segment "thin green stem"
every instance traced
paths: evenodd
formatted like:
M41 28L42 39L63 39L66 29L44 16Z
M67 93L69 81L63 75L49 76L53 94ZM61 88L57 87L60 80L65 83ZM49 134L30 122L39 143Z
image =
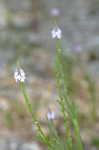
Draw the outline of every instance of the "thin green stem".
M74 121L73 119L74 131L77 142L77 146L79 150L83 150L83 145L82 145L80 133L77 119L75 119Z
M24 83L25 82L21 83L20 84L21 91L24 97L25 102L29 113L30 113L32 117L32 121L34 122L37 121L33 113L32 108L32 104L31 106L30 101L27 95L26 89Z
M63 71L62 54L61 56L62 49L60 43L60 41L58 40L56 41L57 45L56 48L57 52L56 59L56 69L59 69L57 70L56 71L56 77L57 81L55 82L57 82L58 90L59 98L60 96L58 103L59 101L60 107L61 105L61 110L63 114L64 121L64 125L66 133L66 141L68 150L72 150L72 139L70 133L70 127L68 125L68 118L67 113L69 112L66 112L65 101L67 105L67 108L69 104L70 106L69 101L67 94L67 90L65 82L65 77Z
M61 109L63 113L64 120L64 124L66 131L67 139L68 143L67 145L69 150L72 150L72 140L70 134L70 127L68 127L67 122L68 124L68 119L66 115L65 114L66 110L67 111L69 119L73 124L75 126L73 126L76 138L78 148L80 149L78 150L83 150L83 148L81 140L79 128L78 123L76 110L73 104L68 95L67 87L66 82L66 78L64 70L65 68L64 69L63 58L62 49L60 40L57 40L56 43L57 43L56 48L57 52L56 59L56 75L57 81L58 91L60 99L60 103Z
M25 82L21 83L20 84L21 91L24 97L25 102L29 113L31 114L32 120L36 126L38 131L39 135L43 141L43 143L44 141L46 145L47 144L49 148L52 148L50 149L55 150L49 140L45 135L41 128L41 127L38 121L33 113L32 108L32 106L29 99L27 95L27 93L24 83Z

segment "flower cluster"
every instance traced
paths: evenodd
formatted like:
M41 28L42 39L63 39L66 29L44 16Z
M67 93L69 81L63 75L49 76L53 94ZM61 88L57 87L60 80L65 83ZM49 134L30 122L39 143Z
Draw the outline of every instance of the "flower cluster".
M53 111L49 111L47 114L48 121L49 120L51 120L55 119L55 113Z
M25 80L26 79L24 70L20 68L16 69L16 70L14 74L14 77L17 83L19 81L20 82L24 82Z
M54 17L59 16L60 12L58 8L52 8L50 12L52 16L56 16Z
M51 31L52 36L53 40L54 38L61 39L62 37L62 32L60 28L57 27L55 28Z

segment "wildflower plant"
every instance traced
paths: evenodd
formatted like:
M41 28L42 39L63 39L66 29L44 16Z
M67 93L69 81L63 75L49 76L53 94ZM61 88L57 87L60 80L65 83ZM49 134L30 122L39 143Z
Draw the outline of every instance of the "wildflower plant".
M26 78L23 69L17 69L14 75L16 82L19 82L20 86L20 89L22 93L27 107L32 119L34 125L36 126L37 130L37 136L42 142L46 144L49 150L83 150L83 146L81 140L79 127L78 122L77 109L75 105L74 101L71 100L68 94L67 86L67 82L66 73L64 70L63 52L61 44L62 32L60 28L56 26L52 31L51 34L52 34L52 38L55 39L56 43L56 59L55 66L56 80L56 84L57 88L58 98L57 102L59 103L64 122L64 128L65 138L62 138L59 136L54 123L55 116L55 112L53 111L49 111L46 116L46 119L48 123L49 136L45 135L42 128L41 127L40 123L34 113L32 109L32 104L31 106L30 100L27 93L25 85L25 80ZM74 133L75 140L73 143L73 138L71 132L71 126Z
M37 137L47 145L50 149L54 150L52 147L52 145L50 141L49 142L48 138L44 133L41 127L39 122L35 116L35 114L33 112L32 107L32 103L31 105L30 100L27 93L25 85L25 81L26 77L25 76L25 72L22 70L24 69L18 68L18 71L17 68L14 74L14 77L17 83L18 82L19 82L19 86L24 98L26 106L27 106L28 111L31 115L32 121L35 126L36 126L37 130Z
M79 150L83 150L83 146L81 140L79 128L78 122L77 111L76 107L73 101L69 98L67 88L67 84L66 84L67 82L65 73L64 69L63 58L63 53L61 43L61 38L60 38L55 37L56 41L56 61L55 65L56 64L55 68L56 72L56 80L58 92L59 97L58 102L61 108L61 111L63 115L64 121L64 125L66 136L66 148L67 150L71 150L73 149L73 145L70 129L70 125L69 127L68 122L71 122L73 127L74 133L76 139L77 145L77 149ZM61 37L62 37L62 32L59 33L61 33ZM52 37L53 39L53 36Z

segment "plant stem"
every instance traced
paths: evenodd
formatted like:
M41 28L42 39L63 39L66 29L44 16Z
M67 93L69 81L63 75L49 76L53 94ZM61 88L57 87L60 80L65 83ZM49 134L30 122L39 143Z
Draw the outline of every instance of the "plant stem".
M73 122L74 128L74 132L76 137L78 150L83 150L83 146L81 140L79 128L77 119L74 119Z
M51 147L51 150L55 150L54 149L52 145L42 130L40 125L38 121L33 113L32 108L32 106L29 99L27 95L26 89L24 83L25 82L21 83L20 84L21 91L24 97L25 102L29 113L31 114L32 120L36 126L38 131L39 135L43 141L43 143L44 141L46 145L47 144L50 149Z
M57 43L56 50L57 53L56 58L56 75L58 88L59 98L60 98L59 103L60 104L64 119L64 126L66 130L67 142L67 144L68 150L72 150L73 149L72 144L72 139L70 135L70 127L68 127L68 118L69 116L69 120L73 123L73 126L77 142L77 145L79 150L83 150L83 148L81 140L79 128L78 123L76 110L73 104L68 95L68 92L66 82L67 82L66 80L65 73L64 69L65 69L63 61L62 47L61 46L60 40L57 40L56 43ZM68 117L65 114L66 110L68 114Z

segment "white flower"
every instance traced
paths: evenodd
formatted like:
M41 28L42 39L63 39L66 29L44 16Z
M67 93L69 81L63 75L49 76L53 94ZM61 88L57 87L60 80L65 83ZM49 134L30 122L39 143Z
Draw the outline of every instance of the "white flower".
M16 69L16 70L14 74L14 77L17 83L19 80L20 82L24 82L25 80L26 79L24 70L20 68Z
M52 8L50 12L52 16L59 16L60 12L58 8Z
M62 32L60 28L57 27L55 28L51 31L52 36L53 40L54 38L61 39L62 37Z
M49 120L51 120L55 119L55 113L53 111L49 111L47 114L48 121Z

